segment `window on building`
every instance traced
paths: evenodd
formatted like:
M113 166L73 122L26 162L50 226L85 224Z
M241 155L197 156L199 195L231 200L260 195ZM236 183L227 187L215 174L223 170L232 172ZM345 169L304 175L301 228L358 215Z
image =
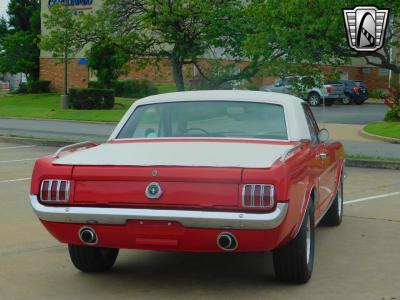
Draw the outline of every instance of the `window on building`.
M367 75L371 74L371 68L365 67L363 68L362 69L362 74Z
M384 68L379 68L379 76L388 76L389 74L389 70Z

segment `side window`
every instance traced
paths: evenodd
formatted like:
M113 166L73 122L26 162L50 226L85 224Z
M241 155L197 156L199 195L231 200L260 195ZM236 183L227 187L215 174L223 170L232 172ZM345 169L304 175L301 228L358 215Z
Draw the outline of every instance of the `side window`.
M314 144L320 143L319 142L318 134L319 130L319 129L314 117L310 108L307 104L303 103L303 107L309 130L311 138L311 142Z

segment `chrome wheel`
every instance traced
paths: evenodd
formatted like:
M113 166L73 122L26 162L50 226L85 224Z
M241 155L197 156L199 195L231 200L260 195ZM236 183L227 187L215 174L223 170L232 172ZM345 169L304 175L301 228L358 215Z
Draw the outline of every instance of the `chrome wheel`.
M311 226L310 217L308 217L306 229L306 252L307 264L309 264L311 249Z
M349 105L351 103L351 99L349 97L346 97L342 98L342 103L345 105Z
M318 94L314 93L313 93L308 97L308 101L311 106L318 106L320 102L320 98Z
M338 193L337 197L338 203L338 216L342 217L343 200L343 199L342 182L340 181L338 185L338 190L337 194Z

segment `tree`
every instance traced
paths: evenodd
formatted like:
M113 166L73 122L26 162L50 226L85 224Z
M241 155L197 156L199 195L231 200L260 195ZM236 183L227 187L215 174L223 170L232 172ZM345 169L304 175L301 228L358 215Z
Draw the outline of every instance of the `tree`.
M117 80L127 69L127 62L129 61L129 57L120 49L107 42L103 40L103 42L92 45L90 49L87 54L89 63L88 66L97 72L97 77L99 82L105 87L110 88L113 81Z
M7 20L3 17L1 17L0 20L0 39L5 36L8 32L8 27Z
M28 80L35 80L38 78L39 70L39 66L37 59L39 56L39 51L35 42L35 37L29 32L21 31L6 35L1 39L0 54L0 72L5 73L9 72L13 74L16 74L20 72L27 74Z
M391 49L400 49L400 1L382 0L374 1L374 5L380 8L390 8L390 19L382 50L374 52L357 52L351 49L348 45L342 13L342 9L355 7L360 3L353 0L341 0L289 1L270 0L253 2L251 6L256 19L253 23L257 25L256 33L247 40L247 51L254 55L268 55L270 47L270 40L274 41L279 49L285 53L280 68L272 68L276 72L282 74L291 73L304 75L304 73L313 74L321 74L323 70L320 66L325 64L337 67L346 63L350 63L351 58L363 58L367 64L374 66L391 70L396 74L400 74L400 67Z
M9 17L9 25L16 31L32 31L37 34L40 32L40 22L38 27L32 28L32 18L37 18L40 14L40 2L37 0L11 0L8 5L7 13Z
M264 62L257 57L246 57L247 62L242 64L246 54L243 50L243 42L252 29L248 14L246 13L247 5L244 1L236 0L221 1L209 0L177 0L173 1L141 0L124 0L118 1L106 0L102 9L95 15L87 15L82 18L81 31L87 40L100 41L105 37L111 41L113 45L124 51L133 60L142 65L158 62L162 59L168 59L172 69L172 74L178 90L185 90L184 71L184 65L195 65L202 76L213 86L217 86L226 81L252 77ZM213 66L202 63L205 57L213 60ZM210 77L208 69L219 70ZM88 28L95 29L87 32Z
M50 8L50 14L46 14L44 17L44 24L49 32L45 35L41 36L40 49L52 52L53 57L57 59L59 62L64 64L64 96L68 95L68 65L71 58L72 57L81 50L84 44L79 38L77 34L79 30L76 13L67 6L63 4L57 4ZM65 102L66 96L62 100L62 107L66 108L67 104Z
M37 36L40 32L40 5L38 0L11 0L8 6L7 12L9 16L9 23L4 18L0 20L0 46L1 50L0 57L0 68L1 72L9 72L15 74L21 72L26 74L29 80L37 80L39 77L39 60L40 52L38 46L38 41Z

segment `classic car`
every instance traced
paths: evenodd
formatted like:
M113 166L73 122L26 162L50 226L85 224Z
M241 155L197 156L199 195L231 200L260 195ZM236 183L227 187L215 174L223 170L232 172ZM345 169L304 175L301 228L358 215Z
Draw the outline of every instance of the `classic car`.
M71 260L75 267L84 272L108 271L114 264L120 248L189 252L273 252L274 269L278 278L284 281L298 283L308 282L312 273L314 257L314 229L320 221L328 225L340 225L343 212L343 181L344 149L340 142L328 141L328 130L319 128L308 105L302 100L293 96L269 92L233 91L198 91L174 93L152 96L136 101L122 119L106 142L98 145L90 141L60 148L55 154L41 158L35 162L31 183L30 204L44 226L57 240L68 245Z

